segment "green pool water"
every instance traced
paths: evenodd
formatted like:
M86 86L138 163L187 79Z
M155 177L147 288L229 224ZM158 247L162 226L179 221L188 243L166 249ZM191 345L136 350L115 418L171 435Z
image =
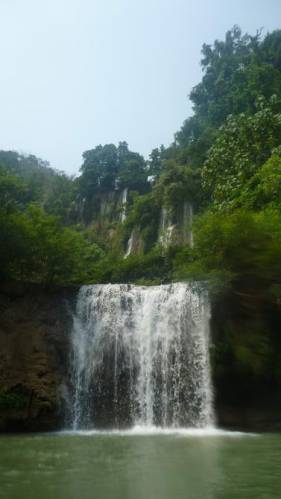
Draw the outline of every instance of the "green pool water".
M178 434L143 432L100 434L88 432L83 434L61 434L0 436L0 497L7 499L89 499L173 499L182 498L215 499L219 498L260 499L281 498L281 434L253 435L206 432L183 432Z

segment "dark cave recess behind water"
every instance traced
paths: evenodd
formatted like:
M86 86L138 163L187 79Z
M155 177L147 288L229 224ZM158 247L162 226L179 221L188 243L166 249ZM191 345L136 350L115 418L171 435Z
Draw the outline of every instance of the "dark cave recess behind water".
M0 283L0 307L1 311L0 334L0 432L21 432L58 430L65 427L65 398L69 389L69 362L70 334L72 326L72 315L76 304L78 287L63 288L12 282ZM215 396L214 401L217 425L224 428L248 431L281 431L281 387L271 376L270 369L254 375L251 365L239 365L233 356L232 347L233 342L243 347L245 340L245 331L265 327L271 331L276 356L281 357L280 336L280 318L263 304L245 303L226 295L213 303L211 324L212 338L211 351L212 373ZM255 351L255 363L260 359Z

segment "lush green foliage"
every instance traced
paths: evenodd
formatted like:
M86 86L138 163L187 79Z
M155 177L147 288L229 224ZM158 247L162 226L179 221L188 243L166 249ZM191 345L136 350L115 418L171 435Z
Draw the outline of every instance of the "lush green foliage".
M0 209L0 251L1 273L3 277L11 277L15 279L28 281L60 284L79 283L87 280L93 265L102 255L102 250L94 243L89 241L81 234L74 230L67 227L63 227L57 218L46 214L43 209L35 205L29 205L24 212L16 211L8 215L4 209Z
M263 36L260 32L251 37L235 27L226 34L225 40L202 46L202 80L190 93L194 113L183 124L170 147L154 149L146 162L140 154L130 151L126 143L100 145L84 153L80 176L74 179L51 169L47 163L33 156L24 156L12 151L0 151L0 277L44 283L67 284L121 282L144 284L158 284L178 280L189 280L209 288L213 301L215 345L212 353L215 375L223 381L227 376L244 379L242 384L259 389L261 383L280 383L281 347L280 327L281 271L281 30ZM167 248L159 237L165 213L169 214L168 228L179 226L186 232L189 221L183 207L194 207L196 218L194 226L194 247L187 243L188 237L176 237ZM8 394L0 394L0 407L17 406L21 401ZM133 234L136 240L132 254L124 259L128 241Z
M71 224L77 220L77 208L75 205L75 198L77 194L77 187L73 179L61 172L56 171L49 167L49 164L31 155L25 156L13 151L0 151L0 196L4 195L9 196L12 194L12 189L20 189L21 193L19 192L13 196L17 205L22 208L32 202L36 202L50 214L60 216L62 220L65 224ZM4 187L4 182L11 184ZM1 208L3 206L1 201Z
M225 378L233 376L258 390L261 382L280 383L281 347L280 323L281 285L281 30L263 36L259 33L252 37L235 27L226 34L225 40L203 46L202 55L203 78L190 94L194 113L183 124L170 147L154 149L146 162L138 153L130 151L126 143L100 145L84 153L79 177L71 178L50 168L47 163L33 156L24 156L12 151L0 151L0 274L2 278L63 285L89 283L124 282L142 284L158 284L178 280L189 280L205 288L208 284L213 303L215 345L212 352L215 376ZM186 235L191 216L187 211L192 204L195 213L194 242L178 232L168 247L161 240L161 231L179 226ZM22 402L17 395L0 393L0 408L19 407ZM124 259L128 241L134 234L136 241L132 253ZM168 214L169 221L164 225L164 213Z
M281 79L279 63L274 57L268 57L268 52L272 52L272 45L280 43L280 32L274 32L261 41L261 33L257 33L256 36L242 35L240 28L236 26L227 33L224 41L216 40L213 46L204 44L202 51L203 57L201 62L204 73L203 79L192 91L190 97L193 103L196 115L202 116L219 127L229 114L238 114L242 112L254 112L257 97L262 96L269 99L273 94L280 93L280 87Z
M19 279L58 283L79 282L138 281L142 279L146 282L188 278L207 280L216 288L224 285L228 288L263 287L265 294L277 297L279 290L280 262L279 245L281 166L281 32L277 31L262 37L261 32L252 37L235 27L227 33L224 41L215 41L214 46L204 45L202 52L203 79L190 93L194 114L186 120L171 146L152 150L147 163L140 154L129 150L127 143L100 145L84 153L80 176L75 180L51 169L47 163L32 156L25 157L14 152L0 152L0 217L2 242L0 253L2 274ZM159 248L159 230L162 208L166 207L176 220L185 202L191 202L197 213L194 250L179 241L176 248ZM135 229L141 241L139 254L122 259L128 239ZM123 207L122 192L128 188L127 205ZM121 223L121 216L125 209L127 217L125 223Z
M252 179L266 160L268 160L274 148L280 145L281 139L281 114L274 112L275 97L271 99L272 106L267 106L263 100L259 103L260 107L259 111L252 115L247 115L243 113L237 116L229 116L224 124L219 130L216 141L209 151L207 159L202 170L203 186L209 192L215 207L220 209L240 207L241 203L240 197L243 190L247 188L250 192L249 181L252 185Z
M149 250L157 240L160 217L160 206L157 197L151 192L141 196L139 195L134 195L132 206L129 212L125 225L125 233L124 236L127 241L131 233L134 228L138 228L140 232L144 245L145 251Z
M67 226L77 220L77 208L75 204L76 186L72 179L63 174L50 169L48 164L32 156L22 156L15 152L9 152L0 151L0 274L2 278L11 278L24 281L64 284L80 283L86 281L91 274L93 264L103 256L103 251L90 234L78 227Z
M111 191L117 188L122 188L126 187L135 190L142 190L145 185L146 176L144 160L142 156L129 150L126 142L120 142L117 148L114 144L108 144L104 146L99 145L95 149L84 152L83 157L84 161L81 167L81 175L79 179L79 188L81 195L90 198L97 192L104 192Z
M198 170L193 169L191 166L178 163L174 160L170 159L163 162L163 170L155 186L154 194L157 199L159 204L165 207L170 208L175 211L187 200L192 200L195 205L199 203L201 186L201 179Z
M258 213L244 210L236 210L227 216L220 212L207 212L198 219L196 226L196 247L193 253L193 257L186 265L186 273L197 274L203 279L209 278L215 282L222 279L224 284L231 285L235 288L241 287L265 293L279 293L278 286L280 282L281 268L281 215L280 211L269 208Z
M259 168L256 174L252 177L250 181L243 186L241 190L240 201L241 204L249 209L259 210L267 206L275 208L280 211L281 209L281 152L280 147L273 150L272 156L266 161L266 163Z
M163 254L160 248L155 248L146 254L138 255L130 255L127 259L119 258L115 258L111 255L97 263L94 268L93 277L92 275L93 282L99 282L104 283L108 282L117 283L135 283L144 285L157 284L168 282L171 280L172 272L172 261L168 254Z
M12 174L10 172L0 165L0 204L1 208L9 212L15 209L15 208L24 206L28 197L27 190L26 186L19 177Z

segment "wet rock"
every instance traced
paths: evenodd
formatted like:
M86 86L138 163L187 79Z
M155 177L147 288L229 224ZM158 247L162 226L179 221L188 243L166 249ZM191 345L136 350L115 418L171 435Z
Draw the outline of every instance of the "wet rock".
M71 310L72 302L75 301L76 289L47 288L39 285L27 285L15 283L0 284L0 306L1 310L0 329L0 431L32 431L53 430L62 426L64 415L61 386L67 377L69 332L72 323Z

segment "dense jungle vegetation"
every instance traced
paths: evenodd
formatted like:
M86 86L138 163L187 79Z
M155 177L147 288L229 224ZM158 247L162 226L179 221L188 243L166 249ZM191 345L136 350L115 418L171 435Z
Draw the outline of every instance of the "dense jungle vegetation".
M260 383L280 383L281 349L280 327L281 285L281 30L264 35L258 32L254 37L244 33L236 26L226 34L224 41L216 40L212 46L204 45L202 49L202 80L190 93L194 114L186 119L170 147L153 149L147 162L140 154L131 151L126 143L100 145L84 153L79 176L74 178L50 168L49 164L31 155L26 156L13 151L0 151L0 269L1 279L57 285L106 282L164 283L183 279L208 283L213 302L216 373L222 384L229 378L240 376L244 386L260 387ZM159 242L159 225L163 208L175 215L186 200L191 203L195 211L194 247L181 240L165 246ZM133 232L141 242L137 250L124 259L127 242ZM121 218L122 204L116 204L116 196L120 198L124 189L128 189L126 217Z
M129 150L127 143L100 145L84 153L79 176L72 178L61 172L55 171L45 162L33 156L25 156L13 151L0 151L0 220L1 232L0 257L2 278L63 285L111 281L156 282L168 282L175 279L202 279L211 283L211 289L260 290L271 299L281 301L281 241L281 30L263 36L259 31L254 37L244 33L236 26L227 33L224 41L216 40L212 46L204 45L202 49L202 80L190 93L194 114L184 122L170 147L153 149L147 162L140 154ZM185 244L174 244L165 249L160 245L157 238L161 208L165 207L174 213L185 200L192 202L196 213L194 232L195 248ZM116 213L100 218L102 198L126 187L129 191L126 221L122 223ZM135 226L143 242L142 251L124 258L125 246Z

